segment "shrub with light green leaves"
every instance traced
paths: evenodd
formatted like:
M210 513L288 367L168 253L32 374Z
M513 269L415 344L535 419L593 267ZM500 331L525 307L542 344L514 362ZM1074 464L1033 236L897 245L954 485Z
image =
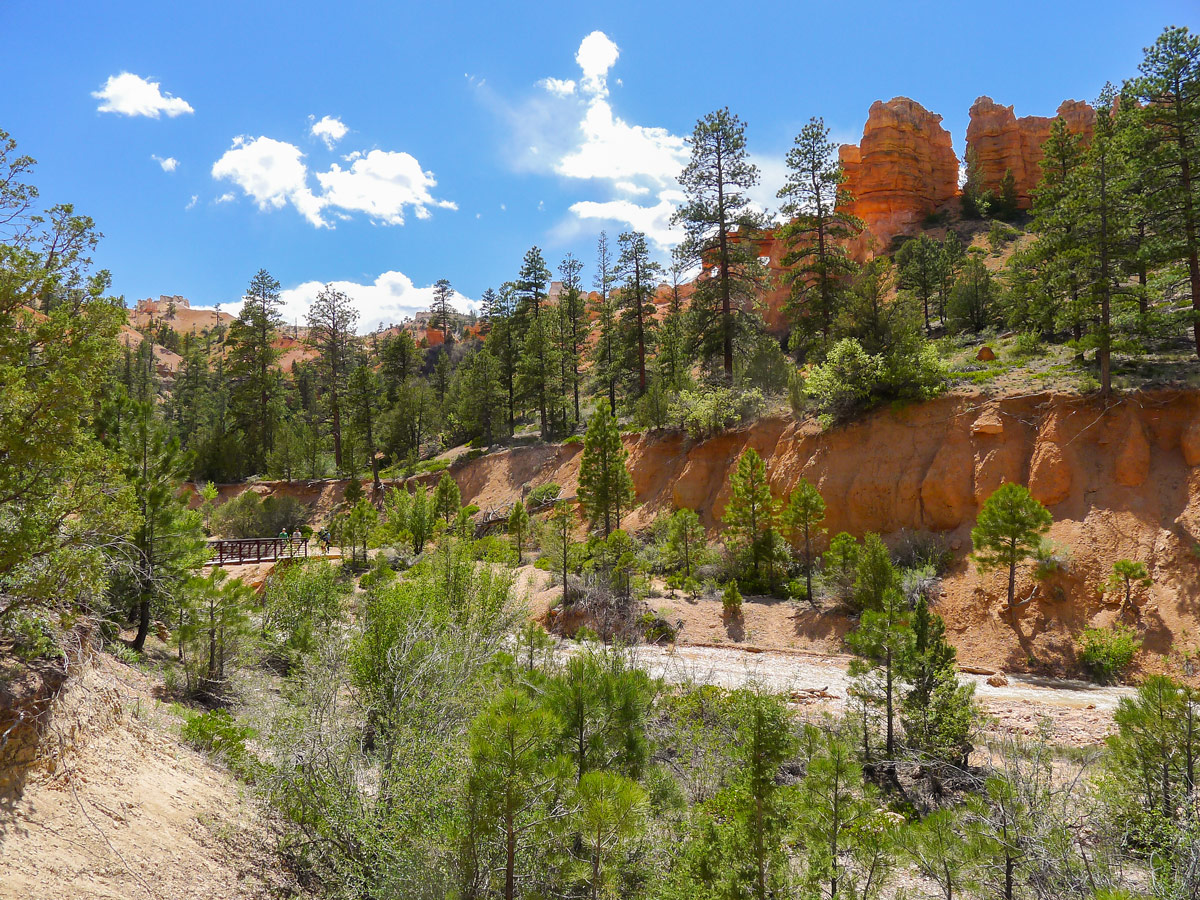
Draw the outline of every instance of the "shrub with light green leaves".
M1133 628L1119 625L1108 627L1086 628L1079 640L1079 659L1093 680L1103 684L1115 682L1127 671L1142 643Z

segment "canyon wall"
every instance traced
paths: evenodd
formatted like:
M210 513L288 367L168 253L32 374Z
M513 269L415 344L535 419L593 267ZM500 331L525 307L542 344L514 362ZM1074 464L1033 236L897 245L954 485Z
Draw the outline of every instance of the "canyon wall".
M1096 114L1088 103L1069 99L1059 106L1056 117L1035 116L1015 117L1013 106L998 105L990 97L981 96L972 104L966 138L967 152L974 157L975 173L980 189L999 193L1006 170L1013 173L1018 208L1029 209L1033 192L1041 178L1042 145L1049 136L1055 119L1061 117L1071 132L1090 140Z

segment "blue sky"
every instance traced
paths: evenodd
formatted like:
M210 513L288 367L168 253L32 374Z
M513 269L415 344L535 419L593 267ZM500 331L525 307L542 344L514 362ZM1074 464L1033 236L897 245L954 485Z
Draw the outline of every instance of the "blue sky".
M283 282L289 320L299 319L317 284L334 280L356 298L366 328L427 305L429 285L447 276L467 301L514 275L526 248L538 243L554 267L569 250L591 265L597 232L642 228L664 249L673 238L666 228L685 136L699 115L726 104L747 122L750 148L765 173L760 199L767 204L783 177L782 155L809 116L822 115L838 141L857 141L872 101L906 94L942 116L961 155L969 106L983 93L1023 114L1052 114L1063 98L1093 99L1104 84L1134 74L1143 48L1169 23L1200 27L1200 6L1193 2L881 3L517 3L195 3L184 13L173 4L5 1L0 8L0 123L39 164L35 178L46 203L72 202L106 234L96 257L126 299L181 293L197 305L234 304L259 266Z

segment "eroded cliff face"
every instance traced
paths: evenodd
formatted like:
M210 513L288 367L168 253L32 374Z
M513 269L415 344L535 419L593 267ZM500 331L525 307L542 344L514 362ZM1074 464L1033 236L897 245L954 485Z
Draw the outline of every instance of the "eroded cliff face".
M744 448L754 447L765 459L774 496L783 500L802 476L818 486L827 504L826 532L880 533L894 545L905 532L939 532L955 555L936 608L946 620L964 663L1020 670L1045 668L1062 673L1075 672L1075 638L1087 624L1111 624L1119 615L1117 595L1099 590L1117 558L1145 561L1155 582L1136 602L1144 647L1160 658L1200 632L1200 558L1192 551L1200 542L1200 391L1133 394L1105 405L1096 399L1057 394L1003 399L953 395L898 411L879 411L851 425L827 431L788 418L772 419L698 443L676 433L625 436L638 507L622 524L634 531L675 506L696 509L715 540L729 493L729 476ZM1005 480L1025 484L1055 515L1049 539L1069 553L1067 570L1042 583L1033 580L1030 566L1022 566L1018 581L1019 598L1030 598L1013 619L1006 610L1004 573L980 573L970 557L970 532L982 503ZM466 502L499 506L549 480L574 496L578 477L578 446L519 448L481 457L454 471Z
M1068 100L1059 106L1056 117L1038 116L1015 117L1013 106L999 105L989 97L983 95L972 104L966 138L967 152L974 158L975 172L981 189L999 193L1006 170L1013 173L1018 208L1025 209L1031 206L1033 192L1041 178L1042 144L1049 138L1055 118L1061 117L1071 132L1089 140L1094 127L1095 113L1091 106L1082 101Z
M860 145L842 145L839 155L847 177L846 186L853 199L846 209L863 220L866 230L860 250L869 246L873 237L876 251L885 250L894 236L914 232L924 219L958 194L958 163L950 135L941 125L942 117L927 110L915 101L901 96L885 102L877 101L871 106Z

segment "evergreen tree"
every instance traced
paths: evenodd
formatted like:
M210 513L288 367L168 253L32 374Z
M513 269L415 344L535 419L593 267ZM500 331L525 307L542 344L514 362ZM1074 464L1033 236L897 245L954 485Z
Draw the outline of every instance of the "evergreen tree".
M530 518L527 508L522 500L517 500L511 511L507 524L508 533L513 539L517 555L517 566L523 565L523 551L530 526Z
M855 547L853 554L853 598L856 609L860 611L881 609L889 592L899 587L899 580L891 559L889 550L880 537L873 532L864 536L862 547Z
M864 610L858 627L847 636L847 643L861 659L853 661L850 668L851 674L863 678L860 694L883 706L886 726L885 754L887 759L896 759L895 721L897 717L896 704L901 663L911 651L913 639L908 609L902 593L896 587L887 590L879 607Z
M637 397L645 394L647 387L646 360L654 345L655 317L656 310L654 299L657 287L656 278L662 274L662 267L650 259L646 236L640 232L623 232L619 237L620 253L616 270L626 280L620 291L620 305L622 309L621 330L628 344L623 354L626 360L625 368L634 370L637 385Z
M349 400L353 411L354 425L361 440L360 449L369 456L373 486L376 495L381 494L382 486L380 477L378 441L379 433L376 404L380 393L375 370L365 353L351 354L351 373L348 380ZM358 471L356 465L352 471Z
M592 324L588 315L586 299L583 291L581 275L583 263L568 253L559 266L562 288L559 301L569 337L563 358L570 371L569 387L573 400L573 423L581 422L580 390L582 386L580 369Z
M930 611L927 599L922 595L918 600L911 617L912 643L900 661L899 672L909 685L901 700L901 716L907 746L926 757L965 767L970 751L970 730L975 716L974 685L958 683L956 649L946 640L944 623L941 617Z
M273 446L276 414L273 404L278 392L279 375L275 368L280 354L275 344L276 332L283 322L280 310L280 284L264 269L260 269L251 282L244 296L242 309L229 328L226 342L231 411L237 426L244 434L244 447L248 455L247 463L252 472L261 473L266 471L267 457Z
M612 296L613 288L617 281L616 264L612 257L606 233L601 231L597 245L597 259L595 281L598 296L593 303L592 310L598 333L598 339L593 351L592 367L597 383L607 392L610 409L616 410L616 388L620 373L619 334L615 307Z
M346 294L327 284L318 294L307 315L309 345L318 353L317 364L331 417L331 430L333 438L335 464L341 470L343 463L343 436L342 423L343 401L350 364L350 347L358 315Z
M687 352L684 308L681 288L685 275L685 270L677 248L672 251L672 260L669 272L671 284L671 296L667 310L659 329L659 349L656 362L660 375L666 387L671 391L678 391L683 387L690 366Z
M578 497L592 528L603 527L603 535L606 539L614 528L620 528L622 509L632 503L634 495L632 481L626 463L628 454L621 441L618 423L604 400L600 400L589 422L584 441L580 467Z
M461 493L456 481L448 472L444 472L436 487L433 498L433 506L435 515L440 516L447 526L455 518L461 506Z
M942 268L946 262L940 244L925 232L903 244L895 255L899 274L898 287L911 293L922 309L926 334L931 333L931 302L935 299L942 276Z
M952 325L959 330L972 332L977 334L994 323L996 316L996 288L994 278L977 253L967 255L961 274L955 282L949 298L948 312Z
M760 580L764 560L771 548L771 539L777 530L777 509L767 481L765 465L757 452L752 448L747 448L740 456L735 470L730 476L730 497L721 519L727 530L726 540L735 550L748 556L756 583Z
M450 319L453 309L450 301L454 292L449 279L441 278L434 284L433 299L430 310L433 324L441 331L445 344L449 345L453 340Z
M675 511L670 518L668 529L668 554L671 560L671 564L677 571L681 570L685 581L692 578L699 556L705 547L705 533L698 516L693 510L683 508Z
M798 337L809 343L818 335L825 347L830 341L834 318L840 306L840 298L857 268L848 251L847 242L862 229L862 222L844 210L853 199L844 185L846 178L834 143L829 140L829 130L821 118L813 118L804 126L787 155L788 179L777 195L783 202L780 212L790 220L779 232L789 250L782 259L791 288L787 307Z
M823 533L820 523L824 521L826 505L818 489L802 477L795 489L791 493L786 507L782 515L783 526L790 534L793 540L802 541L806 586L806 597L812 605L816 605L812 584L813 540Z
M1166 27L1139 65L1140 75L1126 84L1125 91L1131 102L1121 105L1137 124L1132 155L1136 163L1146 223L1154 236L1155 255L1160 261L1185 264L1193 311L1196 352L1200 356L1200 36L1192 35L1186 27Z
M1016 566L1034 554L1053 521L1052 514L1021 485L1009 483L1000 486L986 501L978 514L976 526L972 530L972 539L977 566L984 571L1003 567L1008 569L1007 598L1009 611L1014 610Z
M402 329L396 334L385 337L379 348L380 368L380 376L385 389L385 395L389 404L396 402L399 390L410 378L416 376L420 369L420 353L412 336L406 329Z
M554 331L556 322L554 317L547 312L530 321L526 331L517 369L517 388L519 396L539 410L540 435L543 440L550 440L554 433L554 425L550 415L556 399L562 396L559 378L560 370Z
M577 792L579 803L578 826L591 858L590 892L591 900L599 900L605 887L607 873L604 867L607 858L641 830L649 805L647 794L635 781L607 771L590 772L580 781Z
M691 299L693 330L705 361L719 357L726 382L733 383L735 346L755 345L762 323L754 307L764 278L756 244L749 236L763 225L759 217L753 213L747 192L759 182L759 171L747 158L744 124L726 108L700 118L687 141L692 157L678 179L687 199L672 220L683 224L686 236L681 248L689 265L701 264L708 276L697 279Z

